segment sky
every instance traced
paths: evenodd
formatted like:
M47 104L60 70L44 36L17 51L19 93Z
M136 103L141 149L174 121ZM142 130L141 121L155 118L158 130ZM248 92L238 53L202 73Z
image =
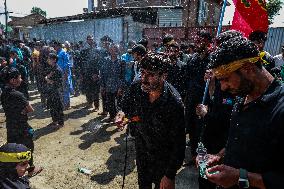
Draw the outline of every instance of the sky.
M14 12L11 16L25 16L29 14L33 6L39 7L47 12L47 17L50 18L64 16L79 14L83 12L83 8L87 8L88 0L7 0L7 3L8 11ZM229 21L232 21L235 7L231 0L227 0L231 3L231 6L227 7L225 12L223 24L228 24ZM280 10L280 15L275 18L274 21L273 27L282 26L284 27L284 5L281 11ZM4 12L4 0L0 0L0 12ZM1 16L0 17L0 22L4 24L4 15L3 15ZM95 0L95 4L96 4L96 0Z

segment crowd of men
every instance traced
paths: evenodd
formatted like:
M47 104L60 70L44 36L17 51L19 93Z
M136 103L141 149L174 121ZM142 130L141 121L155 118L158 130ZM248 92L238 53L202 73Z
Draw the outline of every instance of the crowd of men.
M27 114L34 110L29 103L29 86L35 84L40 94L43 108L50 109L53 125L64 127L64 110L70 109L70 96L84 94L86 98L86 108L95 111L102 110L99 114L103 116L109 116L107 121L114 122L120 127L127 126L128 135L134 136L139 189L151 189L153 183L156 189L175 189L175 176L183 163L186 145L191 147L192 162L198 161L196 149L199 141L204 144L208 152L206 178L199 176L199 189L209 189L218 187L231 188L281 188L284 184L284 178L280 156L283 152L284 90L281 83L284 79L284 44L282 48L282 54L273 57L263 49L267 34L256 30L247 39L240 32L229 30L214 38L207 32L202 30L196 34L193 44L178 44L172 35L165 33L161 45L148 46L148 42L145 38L137 42L130 41L125 48L122 44L115 44L109 36L103 36L97 45L92 36L87 36L86 42L74 43L53 41L48 44L40 41L36 41L26 44L18 40L10 42L1 39L0 49L1 103L6 116L7 140L8 144L0 149L0 186L7 186L13 181L7 174L6 163L13 162L12 166L18 166L18 163L29 162L30 166L24 165L31 176L38 174L43 169L34 166L32 161L33 143L33 129L29 126ZM12 145L11 143L23 144L30 149L31 156L15 162L15 152L26 153L25 147ZM186 142L186 134L189 134L190 140ZM16 180L23 185L23 179ZM18 174L19 178L24 174Z

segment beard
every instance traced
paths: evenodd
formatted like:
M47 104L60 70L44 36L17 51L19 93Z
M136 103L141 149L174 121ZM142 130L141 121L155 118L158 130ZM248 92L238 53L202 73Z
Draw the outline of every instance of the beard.
M238 88L236 89L228 89L227 91L232 94L237 96L244 97L248 95L252 90L253 92L253 90L255 86L251 81L244 77L245 76L241 73L239 73L240 79L240 84Z

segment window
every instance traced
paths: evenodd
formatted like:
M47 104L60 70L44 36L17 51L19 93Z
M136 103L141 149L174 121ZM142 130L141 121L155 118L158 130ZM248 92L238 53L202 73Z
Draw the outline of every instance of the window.
M208 17L208 5L209 7L208 3L203 0L200 0L199 2L199 6L198 21L199 25L203 25L206 21Z

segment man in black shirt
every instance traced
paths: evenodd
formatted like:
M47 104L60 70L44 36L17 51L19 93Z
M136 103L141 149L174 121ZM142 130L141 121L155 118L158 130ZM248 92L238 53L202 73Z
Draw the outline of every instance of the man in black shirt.
M169 69L167 76L167 81L178 91L182 98L182 100L184 100L186 88L186 79L185 81L186 73L186 63L180 60L179 56L180 54L178 43L174 43L172 44L167 46L166 49L166 53L169 57L170 60Z
M210 61L209 56L209 49L212 39L211 34L203 30L198 33L195 40L196 49L197 53L193 54L191 58L187 63L186 68L186 91L185 104L186 126L187 132L190 136L190 141L191 153L193 157L193 161L195 161L196 151L198 140L199 131L198 128L198 118L196 115L195 109L198 104L202 102L202 99L206 82L204 79L204 75L207 69L207 67Z
M50 53L48 57L48 64L50 65L50 69L48 74L45 78L45 79L47 83L47 87L46 91L48 96L47 101L48 104L50 109L50 112L53 122L54 125L58 125L60 127L64 126L64 119L63 106L63 102L60 96L62 89L62 72L57 64L58 58L56 54L52 53Z
M199 142L202 142L207 150L207 153L211 154L215 154L219 152L224 148L226 144L229 127L230 120L234 99L231 94L227 92L221 91L221 87L220 84L213 75L212 70L207 70L205 76L205 80L210 79L208 90L204 104L198 104L196 108L196 114L202 118L203 124L199 125L200 134L199 137ZM216 185L200 176L199 177L199 189L216 189ZM196 164L198 164L198 156Z
M171 85L165 81L166 78L165 69L167 65L164 61L163 57L159 55L148 55L141 60L141 79L131 85L129 90L125 95L122 102L122 109L126 116L128 118L132 120L135 118L136 123L131 125L135 128L135 136L136 158L138 173L138 183L140 189L151 189L154 182L155 188L174 189L174 183L177 170L180 168L183 162L185 149L185 132L184 109L180 96L176 90Z
M20 85L22 81L20 73L16 68L10 67L5 67L1 73L1 76L4 80L6 84L1 95L1 103L3 107L5 114L6 118L7 138L7 142L10 143L24 144L26 147L30 148L33 153L34 148L34 144L32 139L34 131L32 127L28 123L28 113L34 111L32 107L27 100L24 95L20 92L15 90ZM29 162L30 166L29 171L29 175L31 176L36 173L40 172L43 169L39 168L35 169L33 162L33 157Z
M284 121L284 87L274 79L272 75L263 67L262 60L256 45L245 38L241 37L235 37L224 42L212 53L211 62L211 66L216 77L220 81L222 90L227 91L234 95L238 95L240 97L233 109L227 145L223 154L219 153L219 157L211 154L209 164L220 160L220 155L224 155L224 164L215 166L207 170L207 178L211 181L226 188L265 188L276 189L283 188L284 184L284 179L282 157L280 154L284 154L284 129L283 125Z
M10 58L8 64L9 67L13 67L15 68L20 72L22 81L20 85L15 89L17 90L24 94L27 99L29 99L28 88L28 79L27 72L25 66L24 67L18 57L17 52L18 51L12 50L11 50L9 54L10 54Z

